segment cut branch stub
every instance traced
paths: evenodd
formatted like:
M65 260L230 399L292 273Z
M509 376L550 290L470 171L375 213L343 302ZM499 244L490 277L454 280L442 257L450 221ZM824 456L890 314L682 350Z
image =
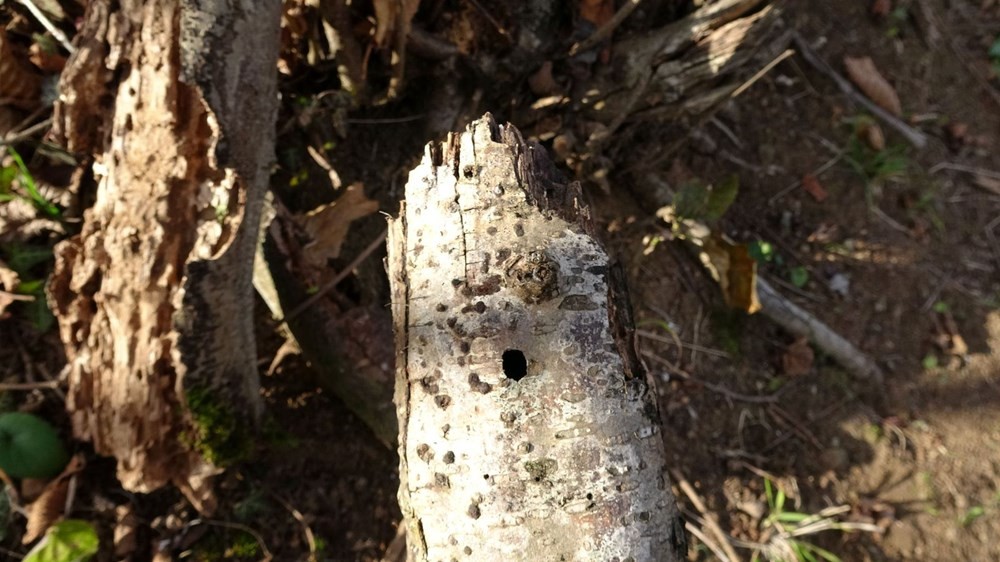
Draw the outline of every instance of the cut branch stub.
M561 184L541 148L526 145L513 127L501 127L488 115L442 145L429 145L421 164L411 173L400 218L390 222L389 265L397 343L396 403L400 422L400 503L408 526L411 554L418 560L514 558L528 560L676 560L682 558L683 530L677 531L676 508L668 483L657 407L634 351L627 301L606 253L588 232L589 220L577 186Z

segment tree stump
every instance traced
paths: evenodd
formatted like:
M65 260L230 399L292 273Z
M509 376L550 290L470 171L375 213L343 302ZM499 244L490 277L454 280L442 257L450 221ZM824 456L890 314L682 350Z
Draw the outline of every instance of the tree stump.
M576 184L564 185L541 148L526 145L513 126L499 126L489 114L442 144L428 144L421 164L411 172L399 218L390 222L388 267L392 288L397 357L396 401L400 430L400 501L408 532L412 560L476 559L673 561L684 558L684 533L669 485L655 397L635 350L630 309L619 272L590 231L589 215Z
M84 214L81 233L58 245L49 295L69 361L67 403L76 437L93 442L96 452L118 458L118 477L127 490L148 491L173 481L200 510L212 510L206 479L217 467L246 452L261 409L256 362L251 275L262 201L269 180L277 105L276 69L281 2L277 1L172 0L160 2L94 0L89 3L75 52L62 76L55 125L69 149L93 164L87 172L96 181L96 201Z

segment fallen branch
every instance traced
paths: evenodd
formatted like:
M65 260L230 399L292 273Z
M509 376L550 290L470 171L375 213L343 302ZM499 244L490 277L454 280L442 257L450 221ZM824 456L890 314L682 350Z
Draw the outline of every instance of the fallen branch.
M792 37L794 42L805 60L817 70L831 78L843 93L881 119L888 125L905 137L907 141L920 149L924 148L929 140L927 136L880 107L856 90L849 81L838 73L812 49L804 39L795 32Z
M876 363L863 352L824 323L783 296L764 279L757 277L757 290L762 308L760 312L792 334L806 337L824 352L859 378L870 379L880 385L883 381L883 373Z

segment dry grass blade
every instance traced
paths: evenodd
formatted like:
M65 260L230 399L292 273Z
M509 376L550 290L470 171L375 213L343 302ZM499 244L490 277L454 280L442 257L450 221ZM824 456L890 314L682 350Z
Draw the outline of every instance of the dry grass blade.
M844 57L844 66L851 81L869 98L879 106L898 117L902 115L902 109L900 100L895 90L882 74L878 70L871 58L866 56L857 58L851 57Z

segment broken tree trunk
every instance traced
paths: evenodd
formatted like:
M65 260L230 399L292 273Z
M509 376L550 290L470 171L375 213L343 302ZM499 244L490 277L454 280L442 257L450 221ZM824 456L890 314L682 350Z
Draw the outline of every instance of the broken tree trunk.
M669 485L657 406L632 341L631 313L617 269L590 233L588 211L581 201L578 185L562 185L542 149L525 145L515 128L497 126L489 114L443 144L429 144L421 164L410 175L399 219L390 222L389 269L397 344L396 402L400 428L400 501L408 532L411 557L417 560L477 559L670 561L683 559L683 531Z
M93 442L96 452L118 458L118 478L127 490L148 491L172 481L182 489L200 511L213 508L206 478L217 466L245 453L261 409L252 318L251 274L261 206L273 158L280 1L173 0L161 2L91 0L77 42L78 48L62 77L55 125L70 150L92 160L97 200L84 214L81 233L58 246L49 294L69 361L68 407L76 437Z

